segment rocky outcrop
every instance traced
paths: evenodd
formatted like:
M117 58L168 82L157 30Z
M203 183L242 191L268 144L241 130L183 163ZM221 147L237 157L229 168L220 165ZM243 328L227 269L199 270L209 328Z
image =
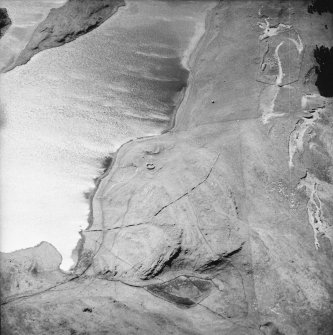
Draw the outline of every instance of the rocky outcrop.
M4 35L7 29L8 29L12 22L9 16L6 8L0 8L0 38Z
M29 42L19 55L14 63L4 71L9 71L17 66L25 64L36 54L43 50L60 46L66 43L70 42L96 28L113 15L117 11L119 7L125 4L124 0L68 0L66 4L60 8L52 9L46 19L38 25Z
M160 136L144 138L123 145L100 181L92 201L92 219L88 228L84 231L78 248L79 258L74 271L49 286L13 295L10 290L2 306L3 330L8 334L210 334L240 335L244 334L329 335L333 333L333 275L332 230L333 204L332 99L319 95L312 70L315 65L313 50L316 43L328 43L330 35L322 31L322 24L333 24L308 13L306 2L264 1L238 1L226 0L218 4L208 17L206 33L191 60L190 85L176 116L174 129Z

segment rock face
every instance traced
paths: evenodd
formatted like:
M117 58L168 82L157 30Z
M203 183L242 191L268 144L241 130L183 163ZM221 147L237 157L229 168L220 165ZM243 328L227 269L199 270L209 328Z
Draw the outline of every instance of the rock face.
M12 22L10 18L6 9L4 8L0 8L0 38L4 35L7 29L8 29Z
M190 86L176 116L174 129L160 136L138 139L122 146L100 182L92 201L92 220L89 228L82 232L78 261L73 273L65 275L56 270L58 262L50 260L50 265L35 273L16 253L4 256L18 264L13 276L17 282L41 281L44 286L18 289L9 284L9 264L4 268L2 280L5 288L2 310L2 328L5 334L210 334L239 335L243 334L330 335L333 331L333 222L333 162L332 99L320 96L316 87L314 49L316 43L329 44L331 30L322 28L325 23L332 29L331 18L308 13L305 1L238 1L227 0L219 3L207 17L207 30L191 60ZM55 271L54 279L43 279L46 272ZM36 248L34 258L42 260L41 250Z
M47 49L60 46L66 43L70 42L96 28L115 13L119 7L125 4L124 0L68 0L64 6L56 9L52 9L47 17L43 22L39 24L29 42L17 58L15 63L4 71L8 71L17 66L25 64L36 54L41 51Z

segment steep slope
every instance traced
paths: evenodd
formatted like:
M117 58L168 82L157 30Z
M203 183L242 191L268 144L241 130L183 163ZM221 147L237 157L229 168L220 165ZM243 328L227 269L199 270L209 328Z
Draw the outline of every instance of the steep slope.
M43 50L59 46L72 41L84 34L96 28L113 15L117 11L119 7L125 5L124 0L69 0L61 8L52 9L44 21L39 24L29 42L12 65L5 70L5 72L10 70L20 65L27 63L34 55Z
M218 4L207 17L207 30L191 60L190 86L175 119L175 128L160 136L140 139L122 145L112 164L101 179L92 201L91 225L82 233L77 266L61 283L55 279L50 288L34 288L33 293L14 292L12 287L3 297L2 316L4 334L201 334L330 335L333 331L333 262L332 244L333 190L332 99L320 96L316 87L314 50L316 44L329 45L332 28L331 17L308 13L305 1L286 2L282 1L240 1L226 0Z

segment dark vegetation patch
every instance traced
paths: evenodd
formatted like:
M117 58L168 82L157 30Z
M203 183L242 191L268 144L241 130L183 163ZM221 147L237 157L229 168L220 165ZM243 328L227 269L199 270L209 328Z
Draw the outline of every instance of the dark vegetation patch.
M331 0L312 0L312 2L308 7L308 12L312 14L316 12L320 15L323 13L328 12L333 13L333 1Z
M113 157L111 156L106 156L102 159L100 167L102 169L102 173L101 171L100 176L93 178L93 180L95 187L83 192L83 196L85 199L90 201L95 192L96 188L98 187L101 180L101 178L108 170L111 166L113 161Z
M207 292L211 290L212 285L211 281L207 280L204 280L195 278L191 278L191 280L192 284L196 286L201 292Z
M148 279L148 278L157 276L165 270L170 270L175 261L176 261L182 250L181 247L178 247L170 256L170 257L158 271L155 271L155 267L154 267L150 269L145 272L141 279Z
M93 253L90 249L89 251L85 251L80 253L79 260L76 266L76 269L80 269L84 272L90 267L93 261L94 254Z
M192 277L180 276L161 284L153 284L147 286L147 290L154 295L177 305L178 307L189 308L197 304L203 298L209 295L211 291L212 287L212 283L208 280Z
M87 307L83 309L83 312L87 312L92 313L92 308L89 308Z
M113 160L113 157L111 156L108 156L104 157L104 158L102 162L102 166L103 172L104 174L109 168L112 164Z
M3 32L7 29L5 28L11 24L11 19L9 18L7 10L4 8L0 8L0 37L5 33Z
M192 300L186 297L182 297L163 290L165 289L163 288L162 288L157 285L149 285L147 288L148 291L162 298L179 306L180 307L189 308L195 305L196 303Z
M10 18L9 18L7 10L4 8L0 8L0 29L1 29L7 25L11 22Z
M317 44L314 50L314 56L318 65L315 68L317 76L316 85L318 88L320 94L325 97L333 97L333 47L330 48L323 46L318 47Z
M260 330L262 330L265 334L278 335L285 335L285 334L281 332L273 322L268 322L260 326Z
M33 275L37 275L38 274L38 270L37 266L34 266L31 270L31 274Z
M87 191L83 192L83 195L86 200L90 200L91 198L92 193L93 195L94 189L95 188L91 188Z

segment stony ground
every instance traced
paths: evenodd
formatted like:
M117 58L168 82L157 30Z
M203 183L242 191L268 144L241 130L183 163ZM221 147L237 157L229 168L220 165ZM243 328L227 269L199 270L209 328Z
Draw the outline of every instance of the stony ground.
M319 96L315 83L313 50L316 44L330 46L332 39L332 20L330 14L308 14L306 1L240 1L224 0L207 17L207 31L191 60L190 86L175 119L175 128L160 136L140 139L127 143L120 148L112 165L101 180L92 202L92 223L82 234L78 262L73 274L67 275L59 271L61 257L51 245L43 243L37 247L2 256L2 329L5 334L212 334L239 335L243 334L328 335L333 333L333 255L332 250L333 228L333 160L332 99Z

